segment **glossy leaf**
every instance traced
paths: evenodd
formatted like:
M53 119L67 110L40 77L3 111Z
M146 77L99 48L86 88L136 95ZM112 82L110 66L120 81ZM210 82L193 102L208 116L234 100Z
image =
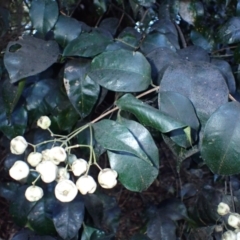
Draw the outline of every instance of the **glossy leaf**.
M25 226L28 220L28 216L34 206L35 206L36 202L29 202L26 198L24 194L24 193L26 190L27 186L22 186L18 188L16 192L16 197L13 202L11 202L9 211L11 215L13 220L18 226L23 227Z
M43 198L36 202L36 204L32 209L28 216L28 223L31 227L36 233L41 234L48 235L46 234L52 235L56 234L56 231L53 223L51 213L52 215L52 208L51 204L53 205L56 200L56 199L52 197L50 198L46 196L43 197Z
M175 52L168 48L162 47L164 48L158 48L147 54L146 57L150 63L151 65L151 69L152 73L151 73L153 81L155 84L159 85L161 81L163 73L170 64L178 64L179 61L181 61L179 55Z
M240 21L240 17L231 17L226 23L222 25L218 32L218 36L219 40L223 43L231 44L240 42L240 31L239 27Z
M99 30L94 30L90 33L86 32L82 33L79 37L76 38L68 44L65 48L63 52L63 56L72 56L89 57L93 57L103 52L109 43L110 44L112 41L112 37Z
M59 50L58 44L54 41L46 41L29 36L24 36L17 41L13 41L8 44L4 58L4 64L9 74L10 79L11 83L16 82L25 77L32 76L45 70L58 60ZM15 51L11 50L16 45L20 47L19 49Z
M93 126L95 139L100 145L109 150L115 151L119 151L132 154L136 156L144 161L148 164L153 165L151 161L144 151L142 149L140 145L133 135L128 129L128 128L112 120L110 120L104 119L99 122L94 124Z
M213 49L214 41L214 40L210 38L211 39L209 39L204 36L200 32L193 30L192 30L190 34L191 41L192 41L195 46L197 46L201 47L206 50L211 51ZM208 36L211 37L211 36L212 35Z
M57 1L53 0L32 0L31 5L30 12L29 12L33 27L40 33L44 36L45 36L47 32L51 30L55 24L58 18L58 5Z
M169 65L165 71L163 76L161 80L161 85L160 92L168 91L172 91L177 92L181 94L190 99L196 111L198 117L202 126L204 126L207 120L216 109L228 101L228 88L224 78L219 70L215 67L213 67L210 63L198 62L181 61L173 65Z
M141 192L147 189L152 183L156 178L158 174L158 170L145 161L138 157L127 153L122 152L118 152L116 153L111 151L107 151L110 164L112 169L115 169L118 173L118 179L126 189L136 192Z
M135 115L142 124L148 126L152 127L164 133L169 132L176 129L182 128L187 126L186 124L182 123L171 117L148 105L137 99L133 96L130 94L125 94L124 96L119 99L116 103L118 107L122 110L128 111L129 112Z
M240 104L237 102L231 102L225 104L218 109L210 118L207 123L204 131L202 143L201 150L202 157L207 165L211 170L213 172L220 175L231 175L240 173L240 165L239 158L240 150L239 146L240 140L240 124L238 120L240 116Z
M51 129L55 132L61 131L65 131L70 132L76 123L79 118L78 114L70 102L68 98L62 91L59 86L60 85L56 85L56 88L52 89L51 90L45 97L44 100L46 104L46 106L48 110L51 114L51 118L52 122L51 125Z
M223 201L223 196L222 192L214 187L212 187L208 185L207 185L202 189L200 190L196 199L196 202L189 213L191 218L197 223L201 226L203 225L214 224L218 221L219 221L219 215L217 212L217 207L219 203Z
M161 47L165 47L171 49L172 51L176 51L175 47L174 47L165 34L162 34L158 32L153 32L155 33L148 34L144 40L143 41L141 45L141 51L145 54L147 54L156 49Z
M94 234L92 233L98 229L93 228L89 226L84 225L82 234L81 239L82 240L89 240L91 239L91 235Z
M166 199L159 204L158 208L158 212L160 215L164 215L174 221L182 220L184 219L188 219L187 210L186 206L184 204L181 200L174 198L170 198L172 199Z
M160 214L157 214L154 218L150 219L150 220L147 225L147 236L152 240L160 240L158 239L171 240L176 239L176 225L174 221L164 215Z
M233 94L236 92L236 84L235 80L230 64L226 61L219 59L213 59L215 58L211 59L211 63L217 67L223 75L228 86L229 90L230 93Z
M150 159L153 164L152 165L138 157L133 155L122 153L124 152L116 152L108 151L108 155L110 164L112 169L115 169L118 173L118 179L128 190L140 192L148 188L156 178L158 175L159 159L158 150L150 134L147 129L140 124L136 122L131 120L122 119L118 121L120 121L122 125L126 126L133 135L138 142L142 149Z
M7 79L3 82L2 87L2 96L4 104L6 111L7 118L10 119L10 116L14 109L21 95L25 85L25 80L20 81L18 84L14 84L16 85L10 83L9 79Z
M178 55L184 60L190 61L193 62L200 62L198 61L210 62L210 58L208 52L209 51L207 51L201 47L197 46L188 46L188 47L181 49L177 50Z
M58 201L55 208L54 207L53 216L53 221L56 229L59 235L64 239L71 239L76 236L82 224L84 215L84 206L82 198L81 199L79 195L72 201L67 203L63 203Z
M134 2L140 5L145 7L149 7L156 2L154 1L156 0L133 0Z
M64 73L64 85L69 99L79 115L83 118L90 114L93 108L97 101L100 90L100 86L90 78L86 75L90 62L87 60L82 59L78 61L76 60L69 61L65 66Z
M151 81L151 69L149 64L144 56L140 53L121 49L120 50L105 52L94 58L91 64L91 68L88 74L91 78L102 86L110 90L122 92L137 92L145 90L149 85Z
M16 193L19 186L19 184L17 183L12 182L8 182L6 183L2 182L0 185L0 196L8 200L9 201L13 201L16 197Z
M116 41L115 44L116 46L117 44L118 48L122 48L128 50L133 51L138 48L138 47L140 43L141 38L141 34L136 31L136 29L128 27L121 32L115 40ZM108 46L107 50L111 50L111 48L112 47Z
M111 33L111 35L115 35L116 33L119 22L120 21L116 18L111 17L113 18L106 18L102 20L99 26L101 28L106 30L107 31Z
M60 15L54 27L54 32L53 30L55 40L63 47L66 47L67 44L77 38L81 32L81 24L76 19L72 18L62 15Z
M4 135L10 139L11 139L16 136L21 135L21 137L24 133L27 126L28 114L24 107L17 107L19 108L15 109L11 115L11 117L9 120L5 112L2 112L0 115L0 129L4 134Z
M196 138L196 134L198 130L199 126L199 122L195 112L195 110L192 104L189 99L179 93L167 91L168 92L163 92L159 93L158 99L159 103L159 107L160 111L170 116L176 120L185 124L195 130L193 137L190 133L189 139L186 138L186 135L182 129L179 129L178 133L169 134L174 142L175 141L179 146L185 147L188 147L192 145L192 137L195 142Z
M9 10L2 7L0 7L0 20L1 18L0 23L1 27L0 32L0 37L4 36L4 34L8 31L9 27L10 14Z

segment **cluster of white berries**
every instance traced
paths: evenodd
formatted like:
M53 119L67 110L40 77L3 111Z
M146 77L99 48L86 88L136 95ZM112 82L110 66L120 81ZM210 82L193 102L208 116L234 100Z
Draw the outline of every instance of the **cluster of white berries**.
M240 214L230 212L230 206L223 202L220 202L217 209L218 214L227 218L227 224L235 229L234 231L232 230L228 230L224 232L222 236L222 240L240 240Z
M79 190L81 194L94 193L97 187L97 184L92 176L88 175L89 168L92 163L80 158L78 159L75 155L71 154L72 160L68 162L68 155L65 148L59 146L55 146L50 149L46 149L40 153L35 151L32 152L28 155L27 160L28 164L24 161L20 160L16 161L9 171L10 176L17 181L24 181L28 176L31 171L37 171L43 182L48 183L55 181L57 181L55 189L55 197L62 202L70 202L75 198ZM102 169L95 163L100 169L98 176L98 182L101 187L108 189L113 188L117 183L117 178L118 174L115 170L108 168ZM13 154L20 155L24 153L29 144L22 136L18 136L11 140L10 149ZM26 198L30 201L37 201L42 198L44 193L42 188L34 184L38 178L33 183L33 185L27 188L25 194ZM43 116L37 121L37 125L43 129L49 129L51 122L47 116ZM70 178L70 172L72 172L75 177L79 177L78 178L75 184ZM32 168L30 169L29 164Z

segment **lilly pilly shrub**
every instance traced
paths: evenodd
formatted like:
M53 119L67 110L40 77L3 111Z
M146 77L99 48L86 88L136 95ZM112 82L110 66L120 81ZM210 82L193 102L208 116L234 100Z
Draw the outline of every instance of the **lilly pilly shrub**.
M47 142L40 143L36 145L27 142L22 136L18 136L12 139L10 145L11 152L14 154L19 155L23 154L28 146L33 148L33 152L28 155L27 159L28 165L25 161L21 160L16 161L9 171L10 176L17 181L22 181L28 177L30 171L35 171L39 174L35 181L32 182L32 186L28 187L25 192L26 199L31 202L40 200L44 196L42 188L35 184L40 177L43 182L48 183L55 181L57 181L54 192L57 199L62 202L69 202L73 200L79 192L84 195L88 193L94 193L97 187L97 184L92 176L88 174L91 165L96 165L100 170L98 177L98 182L101 187L108 189L113 188L117 183L117 172L110 168L102 169L97 163L94 151L91 145L68 145L69 139L74 135L61 136L53 134L49 128L51 124L51 120L46 116L42 116L37 122L37 125L41 128L49 131L54 139L49 141L53 143L53 148L43 150L41 153L36 152L36 147ZM71 150L75 148L82 148L80 147L90 148L90 157L88 161L71 154ZM79 177L75 183L72 179L71 174ZM74 159L74 160L70 162L67 157L70 153ZM80 131L77 131L73 134L75 135L81 133L81 128ZM55 143L60 143L60 146L54 146Z

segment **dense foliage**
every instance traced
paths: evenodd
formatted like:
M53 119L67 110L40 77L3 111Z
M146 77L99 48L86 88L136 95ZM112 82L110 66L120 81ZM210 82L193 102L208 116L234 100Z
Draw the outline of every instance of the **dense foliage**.
M209 181L198 195L191 184L183 186L179 196L156 205L147 206L144 215L145 224L131 240L160 239L225 239L223 234L236 234L225 230L237 228L227 220L240 210L239 180L236 175L240 173L240 124L239 83L240 1L136 0L115 0L77 1L33 0L29 1L16 1L23 15L16 17L16 6L9 4L0 7L0 35L4 41L0 63L0 129L5 148L10 149L4 164L6 173L14 179L0 184L0 195L9 200L11 216L19 226L29 228L18 233L13 239L23 239L27 236L45 235L47 239L114 239L118 228L120 212L116 199L108 194L112 191L99 188L111 189L116 185L115 177L124 188L134 192L142 192L149 188L158 176L161 162L159 143L164 141L175 157L178 171L185 158L197 164L194 174L200 178L202 165L206 165L212 174L211 182L220 182L224 188L223 176L236 176L231 195L214 188ZM70 198L59 197L58 192L66 193L59 187L69 183L74 193ZM222 201L230 206L226 214L219 214L218 206ZM31 152L43 154L38 162L28 159ZM81 159L84 170L74 168L75 159ZM185 205L184 198L194 197L194 206ZM91 180L91 187L83 189L79 179L85 179L84 186ZM38 194L36 198L26 192L34 187ZM57 149L63 154L63 158L48 152ZM15 171L23 172L18 161L27 172L18 178ZM39 123L42 116L48 116L46 125ZM21 24L21 31L14 29L16 23ZM49 169L39 166L49 161ZM60 168L67 171L57 177ZM48 181L52 171L56 175ZM98 184L93 180L98 178Z

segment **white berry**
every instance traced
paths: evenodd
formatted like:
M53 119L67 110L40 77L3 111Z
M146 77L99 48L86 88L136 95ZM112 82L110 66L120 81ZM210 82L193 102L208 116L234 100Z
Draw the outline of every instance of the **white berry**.
M226 203L222 202L221 201L218 205L217 211L219 215L223 216L229 213L230 212L230 208Z
M99 184L104 188L108 189L112 188L117 185L117 181L116 179L118 175L116 171L112 169L108 168L107 168L105 169L104 169L99 172L98 179Z
M72 171L75 176L79 176L86 172L88 168L88 164L87 161L86 161L83 159L76 159L78 160L74 160L71 167Z
M231 213L228 218L228 224L234 228L240 228L240 215L237 213Z
M65 167L58 167L58 171L56 181L59 181L57 182L68 179L70 178L70 175Z
M26 178L28 176L29 172L29 167L24 161L18 160L18 162L17 160L11 168L10 167L9 173L12 178L18 181L19 181Z
M38 152L32 152L28 155L27 159L27 161L32 167L36 167L42 160L42 154Z
M73 200L76 197L78 190L76 186L71 180L66 180L66 179L61 181L56 185L55 190L55 195L58 200L62 202L69 202Z
M21 155L26 149L28 145L28 144L25 139L21 136L16 136L18 137L13 138L10 143L10 147L11 153L18 155Z
M27 188L25 192L25 196L28 201L32 202L40 200L43 196L43 192L42 188L41 188L37 186L31 186Z
M97 185L95 181L92 177L88 175L86 176L84 176L86 175L82 176L77 180L76 185L78 189L81 193L81 194L86 195L88 193L94 193L96 189Z
M222 240L237 240L237 234L234 232L230 230L229 230L225 232L224 232L222 236Z
M51 161L49 160L47 160L42 162L37 165L36 170L37 171L40 173L42 181L46 182L47 183L53 182L56 179L58 170L57 166Z
M51 159L57 162L57 163L64 162L66 160L67 156L66 152L65 151L62 147L59 146L55 146L57 147L52 147L54 148L50 149L50 155Z
M51 124L51 121L49 117L47 116L43 116L38 119L37 124L40 128L44 129L44 130L49 128Z

